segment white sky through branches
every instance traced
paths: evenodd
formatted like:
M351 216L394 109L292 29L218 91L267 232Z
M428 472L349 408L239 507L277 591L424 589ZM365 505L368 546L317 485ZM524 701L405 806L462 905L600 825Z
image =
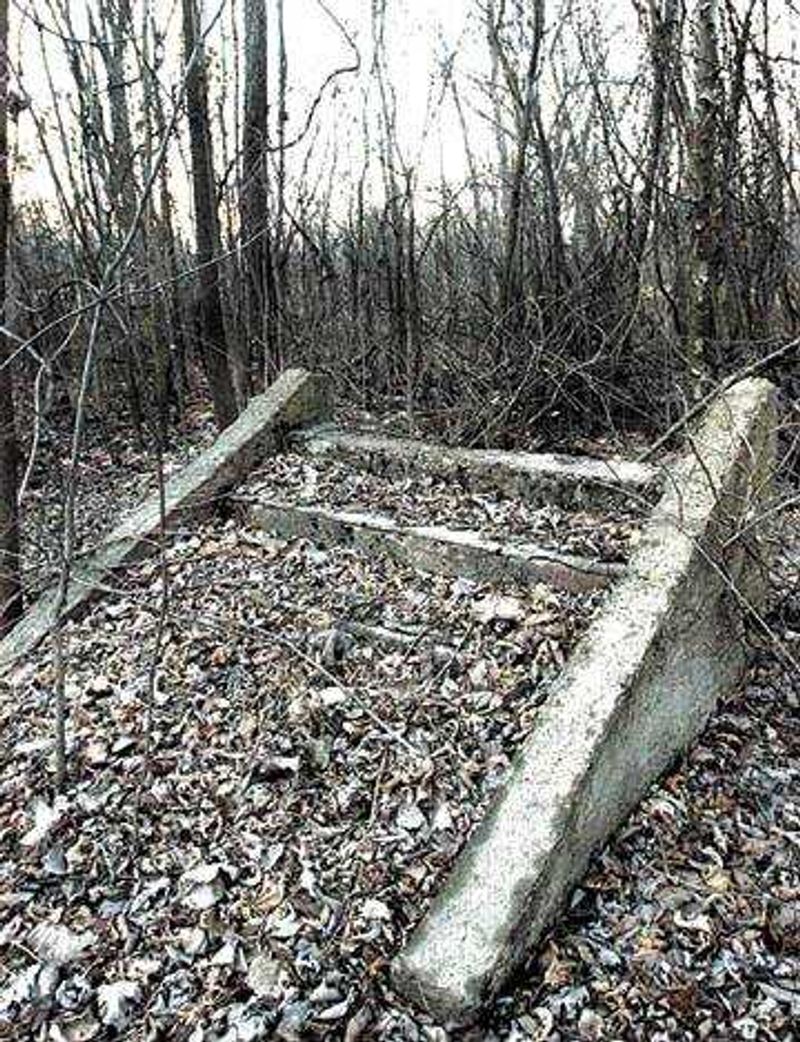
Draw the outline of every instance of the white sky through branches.
M463 178L465 164L462 134L450 93L442 90L442 69L452 62L467 111L474 148L490 150L487 96L475 86L489 74L485 35L475 0L386 0L387 79L395 98L400 164L416 169L420 188L440 182L441 176ZM355 42L361 60L361 73L341 75L327 90L306 140L294 152L299 167L312 146L322 167L353 175L378 136L374 117L379 95L373 74L374 30L371 0L331 0L327 6ZM98 4L65 4L65 0L14 0L12 7L12 53L19 91L29 99L38 118L47 126L49 143L58 155L54 104L59 104L68 133L75 133L75 89L59 34L64 28L58 8L66 9L81 50L98 61L90 45L87 8L96 14ZM344 35L317 0L285 0L285 18L289 79L287 135L290 139L302 129L306 116L327 75L337 68L352 63L353 52ZM241 2L222 0L223 14L208 42L212 65L211 85L214 108L234 128L243 72L243 61L236 70L236 49L241 50ZM37 140L31 111L21 113L18 123L19 161L15 178L16 199L52 198L53 186ZM149 6L166 40L166 57L160 77L165 93L179 83L182 49L180 3L154 1ZM185 158L177 152L171 167L178 196L186 192ZM623 5L609 1L607 29L622 18ZM220 0L204 0L206 19L219 9ZM141 25L142 0L133 0L134 24ZM51 95L43 53L47 58L56 98ZM365 131L364 98L372 117ZM268 4L273 24L275 3ZM274 26L269 34L274 51Z
M487 88L490 66L480 0L385 0L386 82L396 112L397 167L414 170L420 201L439 190L444 178L457 187L466 174L463 134L443 69L451 69L464 105L472 151L488 169L497 159L492 105ZM302 131L310 108L330 73L353 62L352 39L359 52L361 71L339 76L328 86L308 133L289 156L288 177L339 189L343 198L367 165L367 181L378 181L379 87L374 74L376 0L284 0L288 62L287 135L289 141ZM98 67L99 103L104 104L105 73L91 44L87 11L98 21L99 0L74 5L67 0L11 0L12 55L20 92L30 99L32 110L19 114L15 199L54 198L53 184L34 130L34 114L47 129L48 143L59 169L66 161L58 140L55 106L59 105L66 134L72 138L71 162L77 162L75 87L59 35L68 17L81 51ZM588 97L580 56L580 33L601 35L606 42L609 100L621 105L645 58L633 3L622 0L562 0L547 5L548 31L545 46L562 78L555 92L552 71L544 74L543 97L566 92L578 108ZM244 63L242 57L242 0L203 0L206 20L223 11L208 41L212 108L217 121L216 164L220 173L230 159L240 114ZM181 80L181 5L179 0L132 0L133 19L138 33L147 9L165 38L165 58L159 77L165 99ZM174 194L183 211L189 206L184 115L170 162ZM795 34L787 15L771 18L772 50L792 55ZM276 0L268 0L273 128L276 109ZM131 60L131 101L136 108L140 86ZM626 117L629 134L637 122L634 108ZM225 190L236 191L236 176L227 179ZM48 84L48 65L56 98ZM569 8L569 21L560 17Z

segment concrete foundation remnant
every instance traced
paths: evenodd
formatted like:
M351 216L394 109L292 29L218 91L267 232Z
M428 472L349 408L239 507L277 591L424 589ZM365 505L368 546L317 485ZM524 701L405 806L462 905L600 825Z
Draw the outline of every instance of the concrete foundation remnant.
M768 491L775 459L775 389L765 380L750 379L735 386L712 403L681 457L669 468L665 492L645 524L643 538L622 578L555 682L531 736L522 747L502 793L463 850L451 876L391 967L399 991L441 1020L465 1022L499 991L531 952L598 850L660 775L702 729L720 696L740 681L746 661L741 622L748 606L758 608L764 591L764 561L757 542L757 512Z

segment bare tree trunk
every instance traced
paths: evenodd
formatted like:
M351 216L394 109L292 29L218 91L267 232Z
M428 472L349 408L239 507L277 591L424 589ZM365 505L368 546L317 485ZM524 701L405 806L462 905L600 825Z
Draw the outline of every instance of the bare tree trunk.
M22 613L22 596L20 576L18 511L17 505L18 483L18 452L16 439L13 388L8 339L4 335L0 339L0 637L6 634L14 625ZM8 157L8 101L9 79L8 42L8 0L0 0L0 319L5 322L6 277L10 215L10 179Z
M135 156L130 123L128 81L126 70L126 48L132 33L133 25L129 0L104 1L99 7L100 23L96 37L106 73L112 139L109 143L111 151L108 159L109 195L113 209L113 227L118 245L123 242L134 220L137 206L137 189L135 171ZM116 343L116 350L121 354L126 378L128 403L132 421L140 441L144 438L145 417L142 388L140 378L141 363L137 339L130 322L127 335L123 335ZM142 260L142 252L139 248L137 260Z
M519 260L524 187L528 168L528 153L536 123L537 103L537 83L545 19L544 0L534 0L533 37L531 42L523 95L500 36L504 5L502 5L496 21L489 25L489 38L494 58L502 69L515 106L517 129L516 151L509 190L500 290L500 306L504 321L511 321L516 324L521 321L523 299L522 276Z
M535 98L533 109L533 119L536 131L536 141L545 189L546 222L547 234L547 258L549 273L556 289L562 290L566 287L568 280L567 260L561 221L561 200L554 168L551 145L545 132L538 98Z
M276 197L274 227L268 227L268 233L265 238L265 252L267 312L265 320L266 360L267 370L270 378L283 367L285 356L286 269L288 261L285 228L286 202L286 127L289 117L287 105L288 71L288 57L286 48L283 0L276 0L278 49L277 156Z
M219 223L216 198L205 64L203 59L197 0L183 0L184 47L187 65L186 90L192 172L197 262L200 267L199 278L198 320L202 346L202 353L212 396L216 421L220 431L232 423L237 414L236 397L228 360L223 310L219 284L218 259L221 254Z
M126 70L126 44L132 33L132 20L129 0L116 0L115 4L106 1L100 5L101 26L98 32L99 49L106 69L113 151L108 163L110 197L115 213L118 233L123 239L133 222L137 201L134 152L130 123L128 89Z
M267 237L264 233L268 217L266 150L268 109L267 48L267 21L266 0L245 0L244 12L245 84L243 131L242 182L240 194L242 261L245 268L246 300L246 327L250 350L251 369L259 382L263 381L265 358L264 318L265 314Z
M718 278L722 205L719 177L719 150L718 129L722 116L722 105L717 36L717 0L698 0L695 12L696 57L695 62L695 108L692 130L690 157L694 202L692 218L693 246L689 339L689 362L698 380L705 372L713 376L718 366L713 350L717 332L715 299Z
M650 232L658 182L663 163L673 64L675 60L676 34L678 15L678 0L665 0L660 4L652 0L649 6L651 23L650 28L650 50L653 73L653 83L650 109L648 147L643 175L643 181L632 245L632 258L637 289L641 283L641 267Z
M501 71L498 51L494 35L495 27L498 23L498 16L495 9L495 0L487 0L485 15L487 34L491 63L490 93L491 97L493 126L498 160L498 173L501 189L499 195L499 205L496 210L495 217L508 212L508 197L510 182L510 162L507 137L503 119L502 92L501 82L505 75ZM504 0L501 0L501 7L504 7Z
M183 413L189 389L186 336L182 300L179 289L179 274L178 253L173 222L173 203L169 185L169 174L167 165L163 164L158 174L159 212L159 226L161 243L168 276L167 299L167 309L170 338L166 368L166 379L159 387L158 392L161 398L159 408L164 414L167 407L167 399L172 392L177 400L179 414ZM153 111L158 138L162 140L167 131L167 123L159 90L152 91Z

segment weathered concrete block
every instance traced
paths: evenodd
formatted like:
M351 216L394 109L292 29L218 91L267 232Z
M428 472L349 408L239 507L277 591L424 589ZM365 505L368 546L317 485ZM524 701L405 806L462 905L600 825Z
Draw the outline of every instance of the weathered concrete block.
M758 596L760 564L737 534L752 518L769 487L774 459L775 409L771 384L751 379L736 386L712 405L686 452L669 473L667 490L655 509L628 570L556 682L534 732L521 750L502 794L465 848L449 881L393 966L393 978L401 992L442 1019L465 1020L499 990L550 924L589 861L661 773L703 727L721 693L737 683L745 665L740 597Z
M329 409L324 386L319 377L300 369L286 370L262 395L252 399L247 408L215 441L209 448L169 480L165 489L167 525L210 508L218 497L238 484L261 458L276 448L284 431L300 425L325 419ZM157 492L125 517L113 530L98 549L75 567L63 610L63 617L72 616L107 584L116 569L155 550L160 525L160 504ZM52 627L55 620L56 590L50 590L41 596L10 634L0 642L0 672L34 648Z
M579 592L603 588L624 573L625 566L553 551L533 544L502 543L468 530L455 531L435 526L403 526L386 517L280 503L263 499L250 506L250 517L261 527L284 538L304 537L326 545L352 545L371 553L382 553L412 567L436 574L460 576L481 582L544 582L556 588Z
M419 471L457 481L465 487L478 491L497 491L539 505L554 504L569 508L603 508L613 505L639 506L644 512L659 489L659 473L656 468L622 459L601 460L548 453L513 452L456 448L419 440L361 433L352 433L332 428L308 431L296 440L307 453L320 456L330 455L381 475L405 475Z

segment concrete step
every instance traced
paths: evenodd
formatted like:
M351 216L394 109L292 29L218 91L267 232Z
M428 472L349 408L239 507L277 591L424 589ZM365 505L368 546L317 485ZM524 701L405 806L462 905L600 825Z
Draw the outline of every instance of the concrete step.
M455 448L427 441L342 430L328 424L293 434L292 443L310 456L337 458L384 476L420 472L454 479L463 487L475 491L492 491L521 498L537 506L552 504L570 509L639 506L644 513L658 494L660 482L659 471L654 467L618 458L604 460L555 454Z
M605 587L625 572L625 565L603 562L561 553L528 543L492 541L473 531L429 526L403 526L388 517L375 514L335 511L322 507L302 506L267 498L261 498L246 504L251 520L261 528L283 538L305 538L321 545L350 545L371 553L383 553L421 570L446 575L459 576L483 582L517 581L526 583L543 582L556 588L579 592Z

